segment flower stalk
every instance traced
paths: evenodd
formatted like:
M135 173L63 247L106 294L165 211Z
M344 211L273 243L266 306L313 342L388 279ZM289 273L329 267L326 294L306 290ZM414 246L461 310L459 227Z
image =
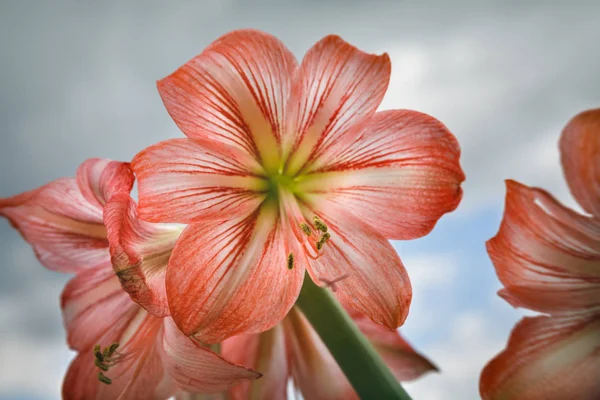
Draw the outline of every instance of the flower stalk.
M410 400L411 398L402 387L373 347L328 289L317 286L307 274L304 280L300 295L296 304L300 308L329 350L361 399L391 399Z

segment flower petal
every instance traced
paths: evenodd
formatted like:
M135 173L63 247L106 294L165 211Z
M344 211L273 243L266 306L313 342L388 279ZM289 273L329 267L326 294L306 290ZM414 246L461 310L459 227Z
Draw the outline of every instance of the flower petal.
M310 261L308 270L313 280L320 285L334 282L331 286L337 299L345 306L364 313L375 322L394 330L403 323L407 316L412 295L412 291L408 275L395 250L385 238L349 214L345 213L330 214L315 212L327 225L330 238L323 247L318 258Z
M134 177L129 164L105 159L93 158L87 160L81 164L77 171L77 182L83 196L89 203L101 209L114 194L121 192L128 194L132 189L134 182Z
M295 384L301 391L303 398L313 400L358 400L358 397L330 352L301 312L294 308L284 321L285 328L292 356L292 374Z
M187 335L194 335L204 343L216 343L234 335L263 331L272 327L284 317L297 299L304 276L304 265L299 264L288 270L285 235L282 229L277 210L269 205L265 205L260 210L243 219L216 221L190 225L184 230L176 245L169 262L167 273L167 294L172 316L179 327Z
M513 305L549 313L573 310L579 310L583 307L594 307L600 305L600 225L596 220L578 214L562 206L551 196L543 190L528 187L513 181L507 181L507 192L504 216L498 234L487 242L487 249L499 278L506 288L500 293Z
M255 381L241 384L231 389L229 393L232 400L261 399L268 400L287 399L288 382L290 377L289 365L289 357L282 323L263 333L237 336L225 340L221 346L221 354L227 359L238 364L247 366L259 371L263 374L262 378Z
M166 294L165 281L166 271L169 258L183 227L171 225L149 223L138 218L137 207L135 203L128 194L121 193L113 196L104 209L104 219L108 234L112 264L122 286L129 294L134 301L156 316L165 316L169 314Z
M455 209L461 200L462 192L460 185L464 178L459 162L460 151L457 141L441 122L425 114L407 110L394 110L375 114L367 123L357 129L360 133L352 143L339 142L330 151L327 162L307 176L299 188L306 196L308 200L323 207L342 208L359 218L386 237L392 239L413 239L428 234L442 215Z
M0 215L6 217L31 245L43 265L50 269L65 272L75 272L82 269L93 268L110 262L107 248L106 231L102 223L102 207L99 199L95 197L91 200L89 194L95 192L111 195L117 191L129 191L133 182L131 173L126 164L107 160L92 159L83 163L78 174L86 177L77 180L72 178L61 178L39 188L7 199L0 199ZM90 168L96 172L88 174L81 172Z
M120 344L117 353L119 358L118 362L102 374L112 380L112 384L106 384L99 381L98 376L100 369L94 365L94 353L92 347L79 354L69 368L63 384L63 398L67 400L96 399L102 400L134 398L145 399L155 398L155 391L164 392L160 386L165 373L155 342L162 326L162 319L157 318L138 308L137 314L132 318L124 331L120 332L113 331L103 336L99 344L103 347L108 346L115 342Z
M561 160L566 179L572 193L582 207L591 214L600 218L600 109L594 109L580 113L571 120L563 131L560 141Z
M241 215L245 216L255 210L263 199L266 182L251 172L232 149L224 145L213 149L188 139L175 139L162 142L147 148L135 156L132 166L138 180L139 200L139 212L141 218L151 222L168 222L189 223L202 221L208 218L233 218Z
M61 306L63 313L63 318L68 337L68 344L72 349L81 351L90 349L99 342L102 337L112 332L118 337L137 312L139 308L122 289L117 278L109 265L106 266L83 271L69 281L61 294Z
M162 336L161 357L165 370L175 381L181 390L192 392L212 393L224 391L239 383L249 380L259 378L261 374L241 366L236 365L226 360L208 349L201 346L182 334L171 318L164 318L164 332Z
M600 369L600 357L598 353L600 346L600 320L596 314L586 316L558 317L541 316L524 318L513 330L506 349L487 364L480 377L480 392L484 400L501 399L535 400L540 399L586 399L591 400L600 398L600 381L597 376Z
M189 138L203 141L220 142L243 150L262 162L270 162L264 158L277 153L276 143L280 140L286 115L285 104L288 98L293 74L297 67L297 62L291 52L274 36L255 30L237 30L229 33L216 40L198 56L188 62L168 77L158 82L159 92L169 113L180 128Z
M366 316L356 311L349 309L348 312L365 336L369 339L384 361L394 374L399 381L408 381L416 379L428 372L433 371L438 371L438 368L425 357L415 351L413 347L402 337L398 331L392 331L381 325L375 323Z
M382 100L388 85L391 71L391 64L387 53L379 56L366 53L351 45L338 36L330 35L317 42L306 54L294 81L289 105L291 112L291 123L287 131L289 136L285 137L284 146L287 153L291 147L293 154L287 165L290 176L301 169L306 162L315 160L327 152L328 148L335 142L353 143L354 137L346 134L353 125L358 124L370 118Z

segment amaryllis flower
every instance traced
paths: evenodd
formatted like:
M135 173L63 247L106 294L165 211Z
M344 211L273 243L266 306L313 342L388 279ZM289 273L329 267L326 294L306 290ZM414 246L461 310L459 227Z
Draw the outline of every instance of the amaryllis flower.
M428 115L403 109L375 113L387 88L391 67L388 55L368 55L335 36L327 36L312 47L299 65L290 51L276 37L253 30L237 30L222 37L157 85L166 108L187 138L167 140L141 151L131 163L138 179L140 217L151 222L188 223L172 253L166 273L166 293L171 316L184 333L213 344L233 335L265 331L281 321L296 301L306 270L318 285L336 283L336 296L343 304L394 330L406 319L411 298L410 282L404 267L387 239L411 239L427 234L443 214L456 208L460 200L463 173L459 165L459 144L443 124Z
M594 400L600 398L600 255L600 108L578 114L564 129L560 142L561 159L566 179L572 193L586 214L580 214L563 206L544 190L525 186L508 180L505 213L498 235L487 243L488 251L504 288L498 293L511 304L548 314L543 316L523 318L514 328L506 349L492 360L482 372L480 389L483 399L554 400L571 399Z
M163 318L150 314L131 299L127 292L123 290L111 264L107 231L103 222L103 209L113 196L128 195L134 181L128 164L92 158L81 165L75 178L62 178L33 191L0 201L0 215L7 217L33 247L40 261L52 270L77 273L64 289L61 302L69 347L78 352L67 373L63 386L63 398L68 399L111 399L122 398L165 399L178 391L209 392L223 391L242 381L259 377L257 373L229 362L183 335L169 317ZM157 226L155 232L168 241L167 227ZM180 233L175 226L172 233L176 238Z
M295 387L305 399L324 400L343 400L358 399L357 395L323 342L299 309L295 306L282 322L267 332L233 337L224 341L221 347L222 355L233 361L256 369L264 374L263 378L252 383L245 383L237 386L230 391L230 397L235 400L255 399L288 399L288 380L292 379ZM413 349L399 334L373 322L363 315L349 310L354 320L362 331L371 341L398 380L405 381L416 379L427 372L438 370L432 363Z

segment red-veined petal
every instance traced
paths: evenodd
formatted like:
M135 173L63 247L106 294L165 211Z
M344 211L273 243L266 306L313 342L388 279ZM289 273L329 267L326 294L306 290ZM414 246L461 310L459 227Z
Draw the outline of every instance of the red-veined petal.
M520 321L513 330L506 349L487 364L480 377L480 392L484 400L508 399L521 400L536 400L540 399L557 400L567 399L594 400L600 398L600 380L597 375L600 370L600 319L598 315L589 315L527 317Z
M288 106L290 110L290 119L284 145L286 153L292 148L293 153L287 167L291 175L302 168L307 161L313 161L325 154L334 142L353 143L354 137L346 134L354 124L358 124L370 118L380 104L388 85L391 71L391 64L387 54L377 56L362 51L351 45L338 36L330 35L319 41L306 53L293 84L292 93Z
M175 226L168 224L160 224L150 223L139 219L136 205L129 195L123 193L113 196L104 209L104 219L108 234L112 264L123 288L128 292L132 299L143 307L149 312L157 316L166 316L169 312L166 295L165 280L166 271L169 258L183 227Z
M341 208L356 216L387 238L394 239L413 239L428 234L442 215L455 209L461 200L462 192L460 185L464 178L459 162L460 150L456 139L441 122L425 114L407 110L394 110L377 113L358 130L358 137L351 143L340 142L334 146L324 164L307 176L299 186L299 190L307 194L306 198L322 207Z
M138 180L139 202L139 212L142 219L152 222L167 222L188 223L202 221L208 218L231 218L242 215L247 215L257 208L263 199L266 182L255 175L242 164L234 151L225 145L212 149L188 139L174 139L161 142L147 148L135 156L132 166Z
M365 336L369 339L384 361L399 381L408 381L416 379L428 372L433 371L438 371L437 367L425 357L418 353L414 349L402 336L398 331L391 331L386 327L375 323L363 314L350 309L347 311Z
M242 219L214 221L190 225L183 231L172 253L167 271L167 293L171 314L182 331L187 335L194 335L204 343L216 343L234 335L263 331L272 327L284 317L296 300L304 277L304 265L298 263L292 269L288 269L288 258L285 232L282 230L277 208L265 205L260 210Z
M237 336L225 340L221 345L221 354L227 359L238 364L253 368L263 374L262 378L252 382L247 382L232 388L229 393L232 400L260 399L269 400L287 399L288 381L290 377L289 364L289 357L286 340L282 323L263 333Z
M315 282L321 285L333 282L334 294L343 305L364 313L375 322L382 324L393 330L402 324L407 317L412 296L412 290L408 275L400 259L388 240L357 219L346 213L328 214L315 212L327 225L330 238L323 246L319 256L316 260L310 260L308 271Z
M89 349L95 345L105 335L115 332L112 336L118 336L124 329L137 312L139 308L122 289L110 265L83 271L69 281L62 292L61 299L61 306L63 313L63 318L68 337L68 344L72 349L81 351Z
M172 74L158 82L158 89L168 111L181 130L191 139L223 143L240 148L262 162L271 162L265 158L277 156L278 150L277 144L282 134L286 117L285 105L289 95L292 76L298 64L291 52L274 36L255 30L238 30L229 33L216 40L199 55L188 62Z
M288 315L284 322L286 333L291 351L291 366L294 383L301 391L303 398L313 400L349 400L358 399L358 397L330 352L301 312L294 308Z
M117 335L113 332L102 337L99 343L102 347L109 346L113 343L120 343L116 355L119 361L103 374L111 380L112 384L106 384L99 381L98 376L100 369L94 365L94 355L93 348L86 349L79 354L69 368L63 384L63 399L68 400L83 400L92 399L105 400L135 398L144 399L155 399L156 390L163 391L159 386L163 380L165 373L158 350L155 345L159 333L162 326L162 319L153 316L135 305L138 310L136 315L130 319L126 328ZM129 298L130 304L136 305Z
M572 310L579 310L584 307L594 307L600 305L600 225L597 220L581 215L560 205L552 196L540 189L530 188L513 181L507 181L507 192L504 216L498 234L487 243L487 249L499 278L505 287L500 294L513 305L549 313Z
M129 194L133 186L134 180L133 174L128 163L113 161L106 159L93 158L87 160L78 167L77 174L77 182L83 196L89 203L101 209L114 194L121 192Z
M179 389L190 392L212 393L224 391L245 381L259 378L261 374L239 365L235 365L208 349L201 346L185 336L177 327L171 318L165 318L161 350L161 358L165 369L178 385Z
M561 160L566 179L572 193L582 207L591 214L600 219L600 109L594 109L580 113L571 120L563 131L560 141Z

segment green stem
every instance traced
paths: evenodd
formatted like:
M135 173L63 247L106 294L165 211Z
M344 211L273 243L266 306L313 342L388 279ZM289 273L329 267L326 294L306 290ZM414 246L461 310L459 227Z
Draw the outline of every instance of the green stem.
M391 399L411 400L410 396L407 394L373 347L328 289L322 288L313 283L312 279L306 274L299 298L296 303L317 332L331 353L361 399Z

